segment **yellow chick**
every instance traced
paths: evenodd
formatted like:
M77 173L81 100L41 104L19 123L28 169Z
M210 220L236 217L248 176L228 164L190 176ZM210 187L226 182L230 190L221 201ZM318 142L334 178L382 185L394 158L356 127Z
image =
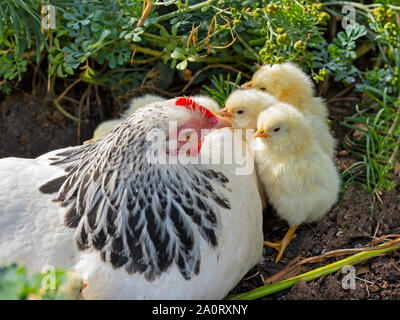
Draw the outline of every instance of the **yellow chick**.
M99 124L94 131L92 139L84 142L84 144L102 139L105 136L110 132L119 124L124 120L122 119L113 119L115 120L111 120L105 121Z
M327 123L328 115L328 110L326 105L322 98L318 97L314 97L314 86L311 80L299 67L292 63L288 62L287 63L272 65L274 66L265 65L255 72L251 81L243 87L248 88L257 89L271 94L280 101L291 105L299 110L307 119L313 128L314 135L326 154L333 158L336 145L336 141L331 134Z
M82 291L86 286L81 276L77 273L73 271L68 271L66 274L66 283L62 284L59 289L59 294L64 295L67 300L84 300L83 296L82 295Z
M249 89L251 90L238 89L232 93L227 99L224 108L217 114L227 117L231 120L233 129L250 129L257 130L257 119L260 112L279 102L272 95L256 90Z
M256 90L251 90L238 89L230 94L225 103L225 107L216 114L229 118L232 124L233 129L250 129L257 130L257 120L259 113L279 102L272 95ZM263 185L258 180L258 188L262 202L262 207L266 208L266 197ZM242 138L245 143L247 138L252 138L253 133L250 137L246 137L246 131L242 131Z
M337 200L339 191L340 183L339 175L332 158L325 154L312 133L314 129L300 112L288 104L278 103L259 114L258 120L255 147L255 158L258 175L266 191L269 200L281 218L287 221L290 227L283 239L277 243L265 242L265 245L275 248L279 251L276 261L278 262L293 236L299 224L313 222L319 219L326 214Z
M246 85L252 88L267 92L275 96L279 101L287 103L297 108L302 112L306 110L324 119L328 118L328 109L322 98L314 97L314 85L311 79L296 65L290 62L287 62L282 64L269 65L265 65L255 72L251 81Z

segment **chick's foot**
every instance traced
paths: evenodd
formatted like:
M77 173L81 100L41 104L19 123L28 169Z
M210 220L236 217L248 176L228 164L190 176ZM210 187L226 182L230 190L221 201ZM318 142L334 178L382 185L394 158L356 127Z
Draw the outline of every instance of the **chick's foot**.
M279 252L276 258L276 264L280 260L284 252L291 241L298 227L297 225L295 226L289 228L289 229L282 240L278 242L274 242L264 241L264 245L275 249Z

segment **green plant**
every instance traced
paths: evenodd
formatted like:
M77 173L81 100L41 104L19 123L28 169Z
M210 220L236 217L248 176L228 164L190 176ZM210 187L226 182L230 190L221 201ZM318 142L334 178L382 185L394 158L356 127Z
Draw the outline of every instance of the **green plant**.
M189 63L229 63L250 70L254 69L251 60L260 63L270 63L291 60L307 66L311 65L312 54L306 50L311 43L324 41L323 32L327 16L322 10L323 6L319 3L309 4L305 1L275 1L272 6L266 2L250 1L243 6L242 0L218 0L194 1L189 4L180 0L152 6L150 11L144 14L143 1L92 0L88 1L75 0L71 3L60 1L50 1L49 3L56 6L56 28L41 31L41 2L19 0L20 5L13 6L9 1L1 0L0 9L4 14L0 21L1 29L8 31L0 34L0 51L7 55L4 59L10 63L6 68L0 68L0 89L9 91L9 81L25 72L29 64L39 63L41 56L48 57L48 71L51 77L61 78L74 74L90 60L103 68L94 68L95 74L92 79L94 83L111 88L119 76L115 73L106 77L103 73L118 68L125 68L133 66L144 66L155 67L160 60L174 69L183 70L189 67ZM129 76L134 82L140 81L136 76ZM14 42L10 41L15 32ZM121 95L120 89L115 95ZM19 53L13 58L15 52Z
M225 80L221 74L218 78L214 75L212 76L211 81L212 87L207 86L203 86L204 89L203 94L208 95L212 98L217 101L220 107L224 106L226 100L233 90L237 89L241 79L241 73L238 73L234 82L230 82L230 74L229 72Z
M58 290L61 284L66 281L66 275L65 271L59 270L55 270L55 288L43 289L43 282L46 282L46 277L48 277L51 271L41 274L37 273L32 275L28 275L28 271L23 267L19 267L15 264L11 264L13 265L0 267L0 300L23 300L31 298L40 299L61 299L65 298L64 295L60 294Z
M375 193L382 190L393 190L396 184L393 171L400 138L400 122L399 115L400 99L388 95L386 88L383 92L373 88L363 91L371 98L371 102L362 111L357 106L357 113L351 117L346 117L342 125L353 129L357 134L352 137L346 135L346 141L345 146L349 152L353 154L358 160L342 173L342 177L346 184L353 183L357 183L369 191Z
M326 70L326 75L334 75L334 81L343 81L347 83L352 83L356 81L356 76L359 77L360 71L356 68L352 62L357 57L356 48L356 40L366 35L367 33L365 26L355 23L346 28L345 32L340 31L332 44L327 45L326 43L315 46L314 56L315 66L320 69ZM325 77L321 77L321 74L314 76L314 80L319 81L324 80Z

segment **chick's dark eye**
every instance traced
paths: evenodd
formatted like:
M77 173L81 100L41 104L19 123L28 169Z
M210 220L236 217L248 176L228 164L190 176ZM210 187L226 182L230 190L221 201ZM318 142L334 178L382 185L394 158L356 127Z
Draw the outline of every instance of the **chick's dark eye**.
M265 87L261 87L260 90L265 91L266 91L266 88Z
M272 130L275 132L279 132L280 131L280 127L276 127Z
M239 110L238 109L237 114L243 114L245 112L243 110Z

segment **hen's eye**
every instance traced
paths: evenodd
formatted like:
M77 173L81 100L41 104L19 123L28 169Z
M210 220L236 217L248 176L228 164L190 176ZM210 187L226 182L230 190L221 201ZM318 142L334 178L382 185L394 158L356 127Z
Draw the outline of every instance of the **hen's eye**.
M272 130L275 132L279 132L280 131L280 127L276 127Z
M243 114L245 112L243 110L239 110L238 109L237 114Z
M266 88L265 87L261 87L260 90L265 91L266 91Z

